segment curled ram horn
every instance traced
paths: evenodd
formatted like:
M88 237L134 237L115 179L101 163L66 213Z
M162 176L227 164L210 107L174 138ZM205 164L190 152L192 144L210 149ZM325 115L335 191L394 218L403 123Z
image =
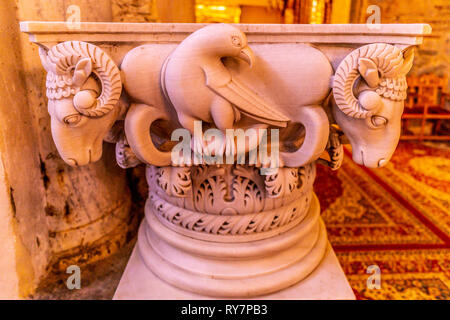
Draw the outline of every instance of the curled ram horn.
M346 115L357 118L365 118L374 113L376 108L370 108L356 98L353 93L353 87L358 77L361 76L371 88L377 87L384 79L399 77L402 72L403 61L404 62L402 51L398 48L388 44L376 43L363 46L355 50L345 57L339 65L336 71L333 82L333 94L337 105ZM376 96L365 97L365 100L375 101Z
M111 58L105 52L95 45L80 41L67 41L53 46L47 53L45 57L40 58L46 61L44 65L47 71L59 76L71 76L71 72L78 63L82 63L87 70L92 70L101 82L102 90L100 96L96 98L87 96L89 94L81 90L75 100L86 102L84 103L74 103L75 108L82 114L89 117L99 117L104 115L111 111L117 103L121 94L122 86L119 69ZM72 85L79 87L83 84L78 83L75 80ZM81 78L85 80L90 74L84 74ZM77 75L73 75L76 80Z

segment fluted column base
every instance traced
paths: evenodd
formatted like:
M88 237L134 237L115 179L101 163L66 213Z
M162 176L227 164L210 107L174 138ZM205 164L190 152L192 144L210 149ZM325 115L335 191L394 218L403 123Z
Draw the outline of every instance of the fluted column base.
M310 208L302 220L289 229L265 239L237 243L215 242L195 239L172 230L167 227L161 219L147 210L146 218L141 224L138 241L114 297L116 299L204 299L217 298L221 299L232 298L279 299L354 299L353 293L327 240L325 227L320 217L318 199L313 195Z

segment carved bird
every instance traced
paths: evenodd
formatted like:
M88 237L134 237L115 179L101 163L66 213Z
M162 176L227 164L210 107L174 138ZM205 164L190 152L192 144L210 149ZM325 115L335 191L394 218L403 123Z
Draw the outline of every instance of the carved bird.
M250 66L254 63L254 55L247 43L247 39L244 33L235 27L227 24L212 24L193 33L184 40L172 53L164 63L161 74L161 84L164 93L177 112L178 118L181 125L192 133L194 129L194 121L202 120L203 122L212 123L220 130L231 129L235 122L239 121L241 112L261 123L285 127L289 119L278 111L275 106L264 100L256 93L235 79L223 63L221 58L230 57L245 60Z

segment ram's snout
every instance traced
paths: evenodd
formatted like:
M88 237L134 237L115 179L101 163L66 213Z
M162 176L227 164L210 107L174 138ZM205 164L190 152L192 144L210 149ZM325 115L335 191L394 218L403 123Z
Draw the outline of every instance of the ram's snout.
M69 98L53 101L49 101L49 111L51 118L51 128L53 139L60 155L66 163L72 166L82 166L99 160L102 154L102 143L104 138L114 123L118 115L118 109L114 110L103 116L96 118L88 117L77 112L73 105L73 100Z

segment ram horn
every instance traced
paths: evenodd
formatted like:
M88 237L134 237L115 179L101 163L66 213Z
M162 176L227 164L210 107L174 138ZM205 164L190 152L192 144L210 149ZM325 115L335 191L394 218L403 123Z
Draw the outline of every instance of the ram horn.
M122 89L122 85L120 75L120 71L114 62L105 52L95 45L80 41L68 41L58 44L52 47L47 54L46 60L48 69L57 75L71 75L69 73L81 59L90 58L92 63L92 71L100 79L102 90L100 96L96 98L93 104L87 108L76 108L80 113L89 117L99 117L104 115L111 111L117 103L120 97Z
M366 118L375 110L366 110L363 106L353 94L353 87L356 80L360 75L365 78L367 83L371 86L376 85L376 80L380 77L389 78L397 76L403 64L403 55L400 49L388 44L378 43L363 46L355 50L345 57L339 65L336 71L333 82L333 93L335 101L340 110L349 116L356 118ZM375 74L365 75L360 74L361 62L375 65L378 70Z

